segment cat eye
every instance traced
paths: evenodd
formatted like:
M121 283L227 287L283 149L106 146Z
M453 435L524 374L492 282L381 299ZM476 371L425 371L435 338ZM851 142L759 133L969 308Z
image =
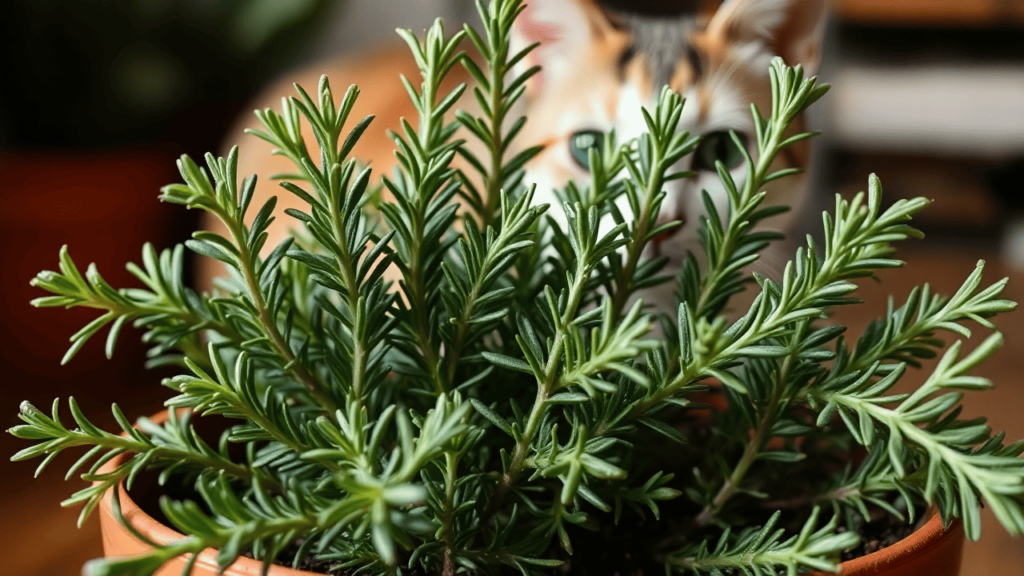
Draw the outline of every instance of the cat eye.
M594 148L596 152L600 153L604 142L604 135L601 131L595 130L582 130L572 134L569 140L569 147L571 156L578 166L586 170L589 169L589 149Z
M743 161L743 154L731 137L728 131L717 131L704 135L694 154L694 167L699 170L716 171L716 162L721 161L725 168L730 170ZM736 133L741 143L746 147L746 136L741 133Z

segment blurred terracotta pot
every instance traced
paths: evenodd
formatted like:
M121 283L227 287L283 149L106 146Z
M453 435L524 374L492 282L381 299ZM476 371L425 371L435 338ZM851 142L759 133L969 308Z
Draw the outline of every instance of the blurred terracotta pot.
M139 386L149 346L141 342L141 333L127 327L119 338L113 359L105 358L103 337L92 338L74 359L64 366L60 361L70 336L100 315L97 310L83 306L69 309L32 307L31 300L48 294L29 282L41 270L57 270L60 246L67 244L71 255L82 272L94 261L98 272L115 287L140 287L142 283L126 270L125 262L140 262L143 244L148 241L161 250L187 238L195 212L156 200L161 186L180 178L174 171L175 154L135 147L127 149L60 151L0 151L0 296L0 348L6 382L32 382L15 393L0 393L0 404L8 415L16 412L22 399L46 406L56 397L77 396L85 413L107 412L112 401L118 401L124 410L153 409L165 396L158 386ZM5 454L12 451L17 443L8 438L0 439Z
M957 520L945 531L937 511L932 510L923 525L909 536L893 545L868 555L841 564L841 574L845 576L959 576L964 538L962 524ZM113 515L112 506L113 491L109 490L100 503L99 511L104 551L107 557L137 555L145 552L150 548L123 528ZM121 486L119 492L122 512L126 520L142 534L157 543L164 544L184 538L182 534L154 519L139 507ZM208 549L201 553L192 572L192 576L214 576L218 574L215 549ZM260 574L261 563L251 558L241 557L223 574L230 576L255 576ZM156 576L176 576L180 574L187 561L182 557L165 564ZM269 572L273 576L310 576L314 573L274 565ZM106 463L99 473L111 471L128 456L121 455ZM167 417L166 411L150 418L155 422L163 422ZM816 572L809 576L827 576L823 573Z

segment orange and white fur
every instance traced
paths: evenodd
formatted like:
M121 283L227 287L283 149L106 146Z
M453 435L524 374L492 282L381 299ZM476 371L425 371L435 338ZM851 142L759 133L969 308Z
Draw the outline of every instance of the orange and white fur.
M826 0L727 0L723 2L678 0L678 12L662 16L640 15L609 7L596 0L532 0L516 24L517 43L542 42L529 58L544 69L530 84L522 111L529 119L518 141L519 146L544 145L544 150L527 167L526 183L537 183L536 202L556 204L554 191L571 179L586 181L587 173L573 158L570 148L573 135L583 131L616 131L620 143L644 131L640 106L652 106L664 83L687 99L681 128L706 137L733 130L744 137L755 156L750 104L754 103L763 111L770 110L770 88L767 72L772 56L782 56L790 65L802 64L809 75L818 67ZM388 130L398 130L400 117L416 117L398 78L401 73L415 80L418 73L404 45L335 62L296 74L269 90L257 102L260 108L276 106L281 96L293 94L292 81L313 89L320 74L326 73L337 93L354 82L362 91L351 118L376 114L376 119L352 153L375 169L376 174L390 173L395 164L393 142L386 136ZM658 252L677 262L695 245L697 222L704 211L699 192L705 188L723 210L726 198L712 167L694 156L683 159L680 169L697 171L696 177L673 182L659 217L663 221L682 220L686 223L672 236L659 239ZM282 211L289 206L301 207L299 199L281 190L269 176L294 171L282 156L270 156L270 145L253 137L242 137L242 128L255 127L256 119L249 115L227 143L241 145L239 174L258 173L257 201L277 194L279 216L267 246L276 245L294 224ZM799 207L808 195L801 177L785 179L768 192L772 202ZM778 159L776 168L807 167L809 150L805 142L787 149ZM795 210L772 221L773 227L787 229ZM472 81L458 67L451 84ZM742 181L743 163L732 167L734 177ZM804 129L799 118L795 130ZM305 141L315 142L310 132ZM659 301L668 294L653 296Z

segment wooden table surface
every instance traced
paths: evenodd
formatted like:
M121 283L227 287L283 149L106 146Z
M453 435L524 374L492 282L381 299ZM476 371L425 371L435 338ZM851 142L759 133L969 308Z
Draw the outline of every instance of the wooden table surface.
M63 482L61 462L57 462L38 479L30 480L34 464L4 463L1 477L5 479L0 499L3 521L0 525L0 541L4 544L0 559L0 574L16 576L76 576L85 561L102 553L97 519L93 517L80 529L74 529L78 509L60 509L58 502L80 486L79 481ZM990 264L984 277L988 283L1008 275L1012 276L1006 296L1024 303L1024 273L1011 274L1002 268L994 254L981 249L935 244L904 249L900 255L910 263L904 269L884 272L881 285L869 281L863 283L862 295L869 303L836 314L837 321L846 323L856 335L868 319L884 312L886 295L892 293L899 299L904 298L912 286L928 279L936 290L950 294L970 272L979 258L988 257ZM996 382L995 390L968 394L964 402L966 417L986 415L995 429L1006 430L1011 439L1024 438L1024 311L1019 310L996 321L1006 335L1006 345L978 372ZM981 542L967 544L962 572L963 576L1024 576L1024 540L1010 538L987 509L983 514L983 536ZM983 329L975 330L975 343L983 337ZM2 442L5 447L17 446L10 442Z

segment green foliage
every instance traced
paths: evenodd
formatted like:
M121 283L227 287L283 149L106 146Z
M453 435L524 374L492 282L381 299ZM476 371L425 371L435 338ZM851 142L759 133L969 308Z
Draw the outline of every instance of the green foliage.
M727 528L714 547L710 548L707 542L678 552L670 557L667 564L671 570L686 571L696 574L705 573L718 576L739 570L754 576L778 574L777 568L784 568L789 576L795 576L802 567L834 572L834 564L829 560L858 542L856 533L835 533L836 519L815 531L819 509L815 508L798 535L782 540L784 530L775 528L781 514L777 513L760 529L748 529L736 537L735 541L730 539L730 532Z
M130 321L137 327L147 329L144 340L155 344L150 351L150 367L168 363L180 363L184 355L200 361L202 355L196 335L203 331L213 331L229 338L238 339L238 326L229 316L225 308L209 298L197 296L195 292L183 285L184 246L178 246L171 250L165 250L158 255L154 247L147 243L143 249L143 268L129 262L127 269L147 287L116 290L102 278L95 264L90 264L84 277L72 260L66 246L61 249L59 259L59 272L42 271L31 281L32 285L48 291L54 295L34 299L31 304L38 307L83 306L104 310L102 314L71 337L72 344L62 360L62 364L69 362L91 337L110 324L105 347L107 358L112 357L121 330ZM184 353L178 355L168 354L172 349Z
M144 472L195 489L195 500L162 499L163 514L187 537L136 557L96 560L85 567L91 575L149 575L171 558L217 547L221 569L248 553L264 563L326 561L336 571L390 574L551 573L600 534L629 534L649 512L660 531L639 555L663 559L665 570L701 574L759 574L836 569L836 559L860 539L838 523L876 508L911 522L915 506L934 503L946 519L963 518L969 538L979 537L978 509L984 502L1011 533L1024 533L1024 441L1008 445L981 420L960 420L961 392L991 386L970 371L999 346L998 332L962 358L960 341L948 348L923 384L907 394L889 393L905 374L942 351L941 330L969 339L968 320L994 331L990 318L1016 305L999 297L1006 281L981 288L981 264L952 298L937 297L925 284L848 346L842 328L827 319L832 308L857 304L855 280L901 265L892 244L922 235L909 222L928 202L920 198L884 204L879 180L823 217L823 244L809 238L776 280L747 272L776 235L757 226L781 209L765 205L764 185L794 172L771 169L781 150L814 134L793 132L790 124L829 88L776 60L770 70L773 104L766 117L753 108L756 141L740 182L718 165L728 204L716 207L708 194L700 231L703 259L687 255L677 276L677 305L669 312L641 302L644 290L669 280L667 258L650 258L649 241L679 223L656 224L668 181L689 176L673 168L700 140L679 129L685 101L667 88L644 114L648 132L622 144L611 133L588 151L591 181L560 190L565 226L536 204L522 167L538 150L513 146L525 119L509 118L533 69L517 75L513 68L531 48L511 54L508 40L522 0L495 0L479 7L484 33L468 28L448 38L439 20L421 40L403 30L422 77L404 81L419 117L394 134L399 168L381 180L390 200L374 206L379 190L350 153L373 117L349 123L358 90L352 86L338 102L325 77L313 96L301 88L277 110L258 111L264 129L254 132L296 165L280 185L305 205L285 211L302 229L299 237L266 247L277 198L254 207L255 177L239 181L236 157L179 160L183 183L165 187L161 199L212 213L227 233L199 231L185 244L159 254L147 244L141 267L128 265L145 288L114 289L90 265L84 276L62 249L59 272L42 272L32 283L49 292L36 306L88 306L100 315L74 336L65 361L108 324L108 356L126 323L142 328L155 362L177 366L167 422L131 421L114 405L119 434L99 429L69 400L75 428L24 403L13 435L33 442L13 459L43 458L39 473L66 449L87 448L67 472L94 483L64 503L82 505L83 520L112 489L115 516L131 531L120 510L120 492ZM213 294L197 294L181 284L184 247L227 264L229 275ZM465 85L444 93L445 78L460 62L477 82L471 91L479 111L459 110ZM722 395L729 406L702 423L691 417L696 392ZM738 320L722 315L731 298L749 285L758 291ZM194 430L195 419L220 416L223 432L214 447ZM480 63L457 51L462 37L476 45ZM808 486L797 498L785 491L796 476ZM315 149L301 138L303 122L313 129ZM864 460L853 458L858 444L868 448ZM821 504L835 513L819 524ZM615 207L625 196L628 215Z
M762 220L789 209L784 206L760 207L767 195L762 189L764 184L801 172L799 168L772 171L772 166L778 154L787 147L814 136L813 131L791 134L788 130L792 121L828 91L828 86L806 81L799 67L790 69L777 59L772 65L770 76L772 89L772 111L766 119L755 106L751 106L754 123L758 158L753 160L737 134L729 133L744 157L746 169L744 182L738 184L724 165L717 161L716 166L721 181L728 195L727 218L723 219L720 214L721 207L716 207L705 192L703 197L708 213L702 219L701 237L708 268L701 274L696 258L691 254L684 261L678 280L677 298L680 302L688 303L697 318L714 316L721 312L730 297L742 291L753 278L742 272L744 266L753 263L772 240L782 238L778 232L753 229Z
M812 396L825 404L818 418L819 425L826 425L835 413L839 412L850 433L859 444L871 446L885 438L887 454L896 478L906 477L910 469L919 470L924 479L923 496L930 504L938 499L944 516L962 516L968 537L975 540L980 536L979 495L1013 535L1024 533L1024 519L1019 506L1024 459L1017 458L1024 449L1024 443L1004 448L982 419L958 421L961 392L941 392L945 390L972 390L992 387L987 379L967 374L970 370L993 353L1002 342L1002 336L996 332L966 357L958 360L962 342L955 342L943 356L927 381L911 394L885 395L905 371L902 363L877 381L872 379L880 365L876 363L852 381L833 381L812 391Z
M649 260L640 265L646 246L655 237L681 225L681 221L656 225L657 216L667 193L664 189L664 183L693 175L689 173L673 171L673 167L684 156L692 152L699 142L698 138L691 138L688 132L679 130L684 103L682 97L665 87L652 114L643 109L643 114L648 132L640 136L637 142L638 154L623 154L622 158L631 177L623 181L624 189L632 214L626 237L627 245L624 259L617 253L610 260L614 286L610 291L613 295L613 315L621 315L627 302L638 289L654 286L670 279L668 276L659 277L655 275L666 265L668 258ZM624 221L623 215L616 214L616 221ZM606 163L613 169L615 163ZM595 190L600 189L595 182Z
M461 186L459 194L475 212L480 223L485 226L494 221L499 210L504 208L499 202L503 191L516 192L522 185L525 173L522 167L542 150L542 146L530 146L513 154L510 145L525 125L526 117L521 115L510 122L509 114L525 93L527 80L541 69L536 65L520 74L509 77L515 65L525 58L538 44L531 45L514 54L510 53L512 22L526 8L523 0L490 2L485 6L483 0L477 0L476 5L481 21L485 23L483 34L478 33L472 26L464 25L464 32L478 52L484 66L479 65L471 58L463 56L461 62L476 84L471 91L480 108L480 115L476 115L463 108L454 113L461 125L487 149L485 160L468 145L460 145L459 153L473 169L471 173L460 171ZM475 172L479 183L470 175Z

